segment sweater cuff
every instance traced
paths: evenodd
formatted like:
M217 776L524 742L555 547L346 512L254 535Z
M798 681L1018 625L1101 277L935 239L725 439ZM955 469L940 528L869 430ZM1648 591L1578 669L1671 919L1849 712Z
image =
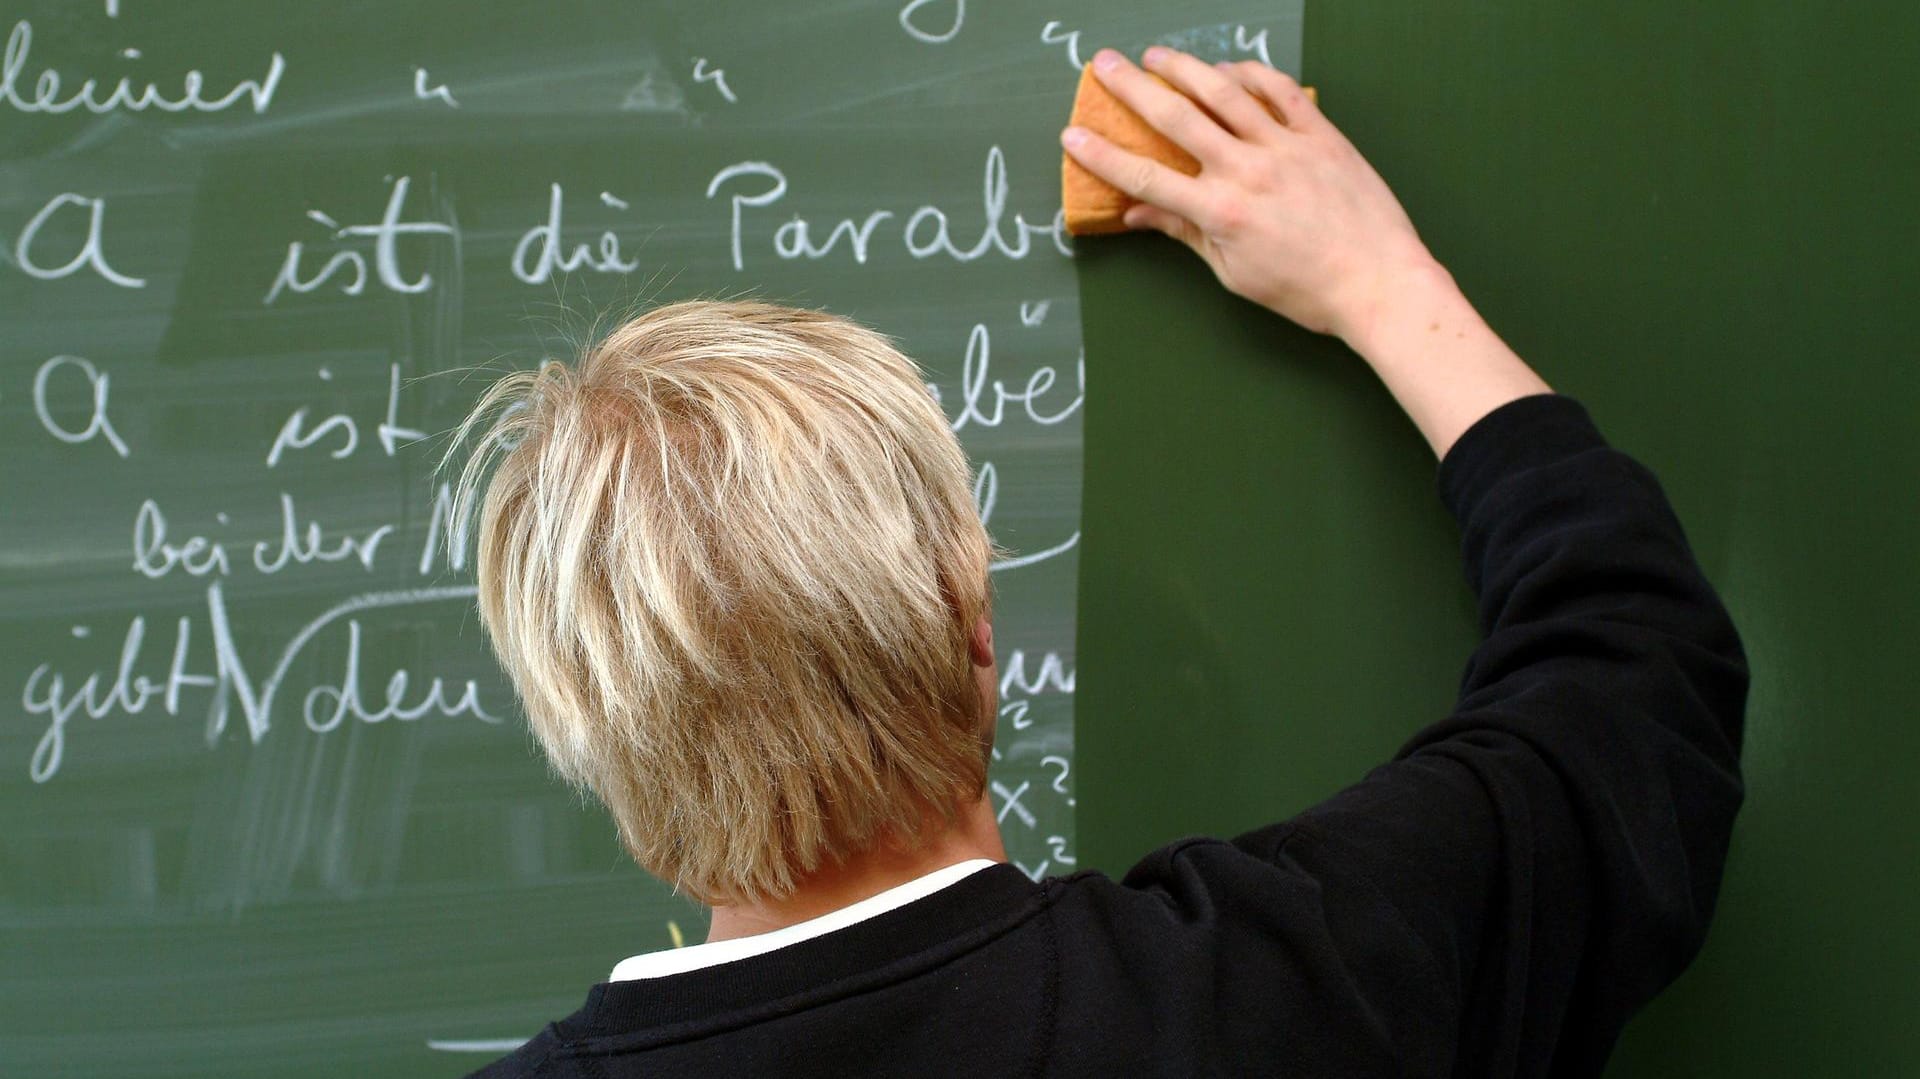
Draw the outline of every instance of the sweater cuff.
M1519 398L1493 409L1461 435L1438 468L1440 497L1463 526L1481 497L1508 476L1608 445L1583 406L1572 398L1557 394L1537 394Z

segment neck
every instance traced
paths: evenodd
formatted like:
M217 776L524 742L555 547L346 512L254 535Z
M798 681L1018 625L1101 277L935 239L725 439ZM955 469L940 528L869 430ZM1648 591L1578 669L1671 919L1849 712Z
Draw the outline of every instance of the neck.
M944 867L980 857L1003 863L1007 859L990 803L984 793L980 799L964 809L952 826L913 845L886 843L844 862L818 870L804 877L794 892L784 899L713 907L709 943L764 933L818 917L870 897Z

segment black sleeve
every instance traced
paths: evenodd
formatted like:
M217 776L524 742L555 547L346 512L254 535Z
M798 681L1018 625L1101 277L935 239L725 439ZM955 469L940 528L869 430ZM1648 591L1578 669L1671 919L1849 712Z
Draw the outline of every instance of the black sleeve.
M1466 574L1478 597L1484 639L1468 662L1455 714L1415 735L1390 763L1287 823L1235 839L1243 851L1378 897L1396 935L1422 941L1426 955L1408 958L1407 980L1375 998L1438 1011L1426 1017L1456 1031L1455 1075L1597 1074L1627 1018L1689 964L1705 938L1743 788L1738 764L1748 675L1734 626L1692 557L1680 526L1651 472L1605 443L1580 405L1563 396L1543 395L1512 402L1479 421L1452 449L1440 467L1441 494L1462 525Z

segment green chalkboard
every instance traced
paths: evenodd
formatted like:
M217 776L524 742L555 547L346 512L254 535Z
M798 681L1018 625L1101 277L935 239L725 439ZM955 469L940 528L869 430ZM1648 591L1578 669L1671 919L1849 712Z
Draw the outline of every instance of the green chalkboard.
M1297 70L1300 3L1208 3L1123 15L1089 0L1029 12L943 0L822 6L709 0L334 4L94 0L9 5L0 126L0 681L0 1067L5 1075L430 1075L463 1073L571 1010L621 957L704 936L704 914L628 864L603 816L547 776L476 627L467 547L430 471L449 430L495 374L571 353L624 310L685 297L744 295L827 308L874 324L920 360L979 472L978 499L1007 555L994 574L1004 701L992 789L1013 860L1036 877L1076 865L1073 702L1084 376L1071 246L1058 229L1058 142L1080 63L1097 46L1173 42L1223 58L1259 55Z
M1920 229L1915 209L1920 105L1909 87L1920 9L1891 3L1568 3L1326 1L1308 9L1304 73L1330 115L1373 160L1489 321L1558 388L1585 400L1612 439L1658 471L1743 633L1755 671L1746 752L1749 798L1736 831L1718 917L1698 963L1627 1028L1609 1076L1920 1075L1920 862L1914 855L1920 795L1908 775L1920 749L1912 668L1920 647L1920 380ZM1341 349L1221 293L1193 258L1157 236L1083 245L1079 259L1088 378L1081 601L1078 790L1083 860L1112 869L1177 834L1231 832L1293 813L1359 777L1447 707L1475 633L1451 525L1436 499L1430 453L1366 370Z

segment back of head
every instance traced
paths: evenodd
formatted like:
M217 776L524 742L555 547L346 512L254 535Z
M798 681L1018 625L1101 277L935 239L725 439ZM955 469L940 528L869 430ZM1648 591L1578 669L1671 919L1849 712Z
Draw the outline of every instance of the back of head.
M480 439L458 482L462 512L495 461L479 514L477 569L481 620L554 769L605 802L627 847L643 867L709 904L786 896L800 875L936 821L982 791L991 730L968 657L967 638L986 608L989 544L974 506L967 460L916 367L879 334L837 316L761 303L696 301L663 306L617 327L572 367L556 361L505 377L485 395L454 444Z

